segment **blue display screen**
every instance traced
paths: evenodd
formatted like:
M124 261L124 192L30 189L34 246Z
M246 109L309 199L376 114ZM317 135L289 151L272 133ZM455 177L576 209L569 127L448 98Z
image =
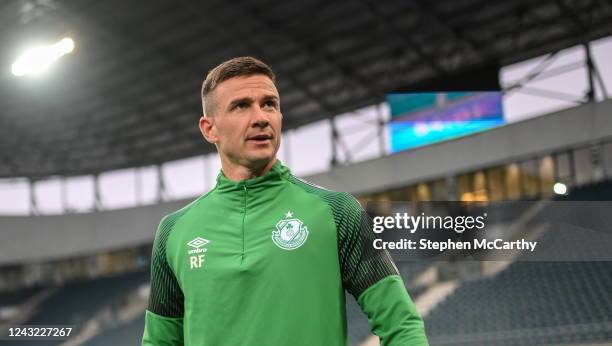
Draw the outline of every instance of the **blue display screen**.
M396 93L387 95L387 99L391 112L391 117L389 125L390 133L390 145L392 153L470 134L503 125L504 121L501 92L438 92L416 93Z

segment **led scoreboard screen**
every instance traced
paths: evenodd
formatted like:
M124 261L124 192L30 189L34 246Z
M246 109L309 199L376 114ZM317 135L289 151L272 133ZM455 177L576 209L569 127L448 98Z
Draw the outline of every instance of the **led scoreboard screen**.
M391 117L389 124L391 153L422 146L474 133L502 125L504 120L501 91L480 91L476 92L454 91L452 92L428 92L394 93L387 95L387 101L390 107Z

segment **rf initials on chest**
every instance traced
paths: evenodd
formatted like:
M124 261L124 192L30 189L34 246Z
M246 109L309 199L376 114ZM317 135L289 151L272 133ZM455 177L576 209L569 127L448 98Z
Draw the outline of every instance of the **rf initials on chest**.
M201 268L205 261L205 254L208 249L203 247L211 242L208 240L200 237L196 237L196 238L192 240L187 243L188 247L188 251L187 252L189 256L189 261L190 269L194 269Z
M203 255L191 256L189 257L190 263L190 269L199 268L201 268L205 260L205 255L201 254Z

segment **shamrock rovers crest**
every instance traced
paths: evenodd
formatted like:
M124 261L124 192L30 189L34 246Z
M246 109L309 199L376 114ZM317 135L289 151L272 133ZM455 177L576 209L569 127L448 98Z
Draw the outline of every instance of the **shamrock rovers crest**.
M293 218L293 212L289 211L285 214L285 218L279 221L276 225L276 230L272 232L272 239L275 244L282 249L287 250L293 250L298 248L305 243L308 236L308 230L306 225L304 225L302 221L297 218Z

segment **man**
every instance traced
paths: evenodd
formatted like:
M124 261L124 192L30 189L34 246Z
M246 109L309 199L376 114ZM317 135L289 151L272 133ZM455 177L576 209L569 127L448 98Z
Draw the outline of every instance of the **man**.
M152 260L150 300L146 315L143 345L195 345L199 346L290 345L346 345L345 289L355 297L370 321L372 332L380 337L382 345L427 345L423 324L388 253L373 249L371 221L355 199L348 194L329 191L296 178L276 158L281 136L280 100L272 70L264 63L249 56L226 61L209 72L202 89L204 115L198 124L205 139L217 147L222 167L214 188L185 207L163 218L155 237Z

